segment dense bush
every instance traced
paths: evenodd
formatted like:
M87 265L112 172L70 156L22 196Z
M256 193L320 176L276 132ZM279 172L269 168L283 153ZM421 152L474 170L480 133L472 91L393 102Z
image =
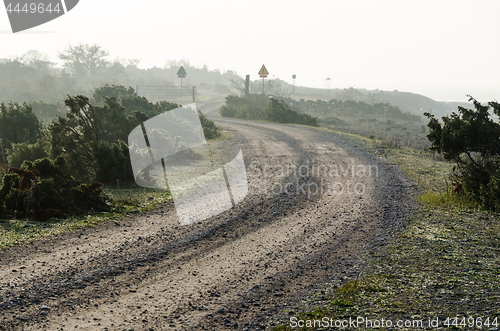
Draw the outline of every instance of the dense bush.
M233 95L228 95L230 96L226 96L226 104L221 107L220 112L221 116L226 117L234 117L240 119L247 119L254 120L263 119L265 109L269 101L268 99L263 99L262 95L251 95L247 98L237 96Z
M301 113L291 109L287 104L277 99L265 99L260 95L250 95L248 98L231 95L226 97L226 104L220 108L220 114L224 117L232 117L240 119L265 120L280 123L293 123L317 126L317 119L307 114Z
M465 194L485 208L490 209L500 209L500 124L490 118L490 107L495 115L500 116L500 103L493 101L485 105L470 97L475 109L469 109L462 107L458 107L458 112L442 118L442 123L429 113L423 114L430 119L428 125L430 132L427 136L432 144L431 149L441 153L446 159L456 163L453 176L463 189Z
M69 96L63 101L67 111L64 117L56 114L55 118L47 128L43 130L30 105L25 103L21 105L14 103L8 105L0 104L0 217L27 217L38 220L46 220L53 217L90 213L94 211L105 211L109 209L101 189L104 183L134 181L127 142L129 133L139 124L157 115L179 107L177 104L164 101L154 104L139 96L130 88L105 85L94 93L94 101L83 95ZM206 137L210 139L219 136L219 129L215 124L200 113L200 120ZM177 137L171 137L168 131L158 137L172 142ZM186 151L186 163L194 158ZM41 106L52 109L47 103ZM9 166L4 165L8 160Z
M114 97L116 100L121 101L121 99L131 96L137 96L137 95L132 87L127 87L119 85L113 85L105 84L97 88L96 87L92 96L92 102L97 105L102 105L105 97L107 98Z
M54 217L64 217L70 215L86 214L92 212L110 210L102 193L102 183L94 182L88 184L76 181L65 171L65 159L59 156L54 162L47 158L39 159L34 162L28 161L24 162L21 168L10 168L2 178L2 187L0 191L0 217L28 217L35 220L44 221Z
M71 173L78 178L88 181L95 180L105 183L116 183L117 179L121 181L134 181L127 145L128 135L137 125L157 115L179 107L177 104L164 101L153 104L148 102L145 98L129 94L126 88L104 86L106 90L115 96L109 98L99 91L98 95L104 100L102 106L91 105L89 98L80 95L74 97L70 96L64 101L70 110L65 118L59 117L49 127L51 139L51 157L54 158L59 155L65 155ZM213 122L200 113L200 121L207 139L216 138L219 134L219 129ZM132 109L126 109L116 98L121 100ZM166 132L166 138L171 139ZM127 93L123 96L119 93Z
M295 123L313 126L318 126L316 118L311 116L307 114L300 113L292 110L282 101L272 98L265 112L265 119L273 122L280 123Z
M199 111L199 116L200 120L204 133L206 139L213 139L219 136L220 132L219 128L216 126L214 122L208 119L205 115L200 112Z
M17 103L10 103L7 105L0 103L0 139L2 140L0 148L0 159L5 159L7 150L12 148L12 144L27 142L26 143L34 144L40 136L41 130L41 126L39 120L33 112L31 105L24 103L20 105Z
M117 143L108 143L101 141L93 143L92 150L92 155L94 159L95 180L106 183L113 183L119 180L133 180L133 173L130 164L128 145L123 142Z
M59 116L48 128L50 134L51 144L51 156L54 160L58 155L63 155L67 161L68 170L74 176L80 179L88 182L94 180L96 175L96 155L101 155L107 158L113 158L112 154L108 155L101 153L95 154L93 149L97 146L102 147L103 144L109 144L118 143L127 139L128 133L133 128L129 122L125 114L125 109L116 101L114 97L106 98L104 106L91 106L89 98L80 95L74 97L70 96L64 101L69 110L65 118ZM99 141L99 145L95 144Z
M48 156L48 143L45 139L41 138L34 144L29 144L25 142L12 145L12 149L8 151L8 164L12 167L19 168L24 161L34 161Z

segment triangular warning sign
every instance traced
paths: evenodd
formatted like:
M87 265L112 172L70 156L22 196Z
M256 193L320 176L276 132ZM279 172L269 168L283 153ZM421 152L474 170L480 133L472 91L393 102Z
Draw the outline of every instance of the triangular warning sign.
M178 77L181 78L185 78L185 77L187 74L183 66L181 66L177 73Z
M258 73L260 76L260 77L264 78L268 76L266 75L269 75L269 73L266 68L265 65L263 65Z

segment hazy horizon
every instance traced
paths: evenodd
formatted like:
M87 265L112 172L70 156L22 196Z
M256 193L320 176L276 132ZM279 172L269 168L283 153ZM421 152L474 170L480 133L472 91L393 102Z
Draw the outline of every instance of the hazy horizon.
M292 73L297 75L296 86L327 88L330 77L330 89L352 87L361 89L411 92L424 95L438 101L467 101L467 93L483 102L500 99L500 67L496 58L500 50L500 23L495 16L500 10L500 2L483 0L473 3L462 1L421 1L417 2L383 1L311 1L306 7L283 1L264 2L258 1L243 4L226 1L175 3L125 0L114 4L87 0L81 2L70 12L55 20L21 33L11 34L6 10L0 10L0 37L3 46L0 50L0 58L19 56L33 48L47 54L52 62L59 62L56 55L68 46L80 43L98 44L110 52L110 58L139 58L139 68L163 67L167 61L186 59L195 67L207 65L208 69L231 70L242 76L250 74L252 79L258 79L257 72L264 63L270 73L269 78L278 78L292 84Z

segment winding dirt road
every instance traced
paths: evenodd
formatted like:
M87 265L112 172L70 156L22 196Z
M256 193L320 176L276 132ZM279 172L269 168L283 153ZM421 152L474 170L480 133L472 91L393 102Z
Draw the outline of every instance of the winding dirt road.
M297 126L219 119L217 124L233 132L232 140L241 147L245 161L249 186L248 196L234 208L202 222L185 226L179 225L173 206L169 205L147 214L136 214L115 222L17 246L0 252L0 330L218 330L233 329L248 330L265 329L270 319L312 291L319 291L326 282L346 277L354 277L364 268L360 258L369 250L381 249L390 239L391 233L405 224L401 217L413 209L407 182L399 170L385 159L369 155L343 142L337 137L324 131ZM213 104L204 106L208 113L217 107Z

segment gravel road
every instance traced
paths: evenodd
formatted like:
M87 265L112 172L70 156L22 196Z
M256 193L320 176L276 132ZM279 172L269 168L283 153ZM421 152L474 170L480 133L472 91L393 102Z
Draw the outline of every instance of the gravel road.
M173 205L167 205L149 213L135 214L115 222L17 246L0 252L0 330L220 330L231 329L248 330L265 329L269 321L312 291L319 291L327 281L356 277L363 269L362 255L367 251L381 249L390 241L393 231L404 226L404 216L414 208L411 189L398 167L384 159L367 154L325 131L297 126L223 119L217 118L217 124L233 132L232 141L240 146L244 156L249 186L248 196L232 209L206 220L186 226L180 226Z

